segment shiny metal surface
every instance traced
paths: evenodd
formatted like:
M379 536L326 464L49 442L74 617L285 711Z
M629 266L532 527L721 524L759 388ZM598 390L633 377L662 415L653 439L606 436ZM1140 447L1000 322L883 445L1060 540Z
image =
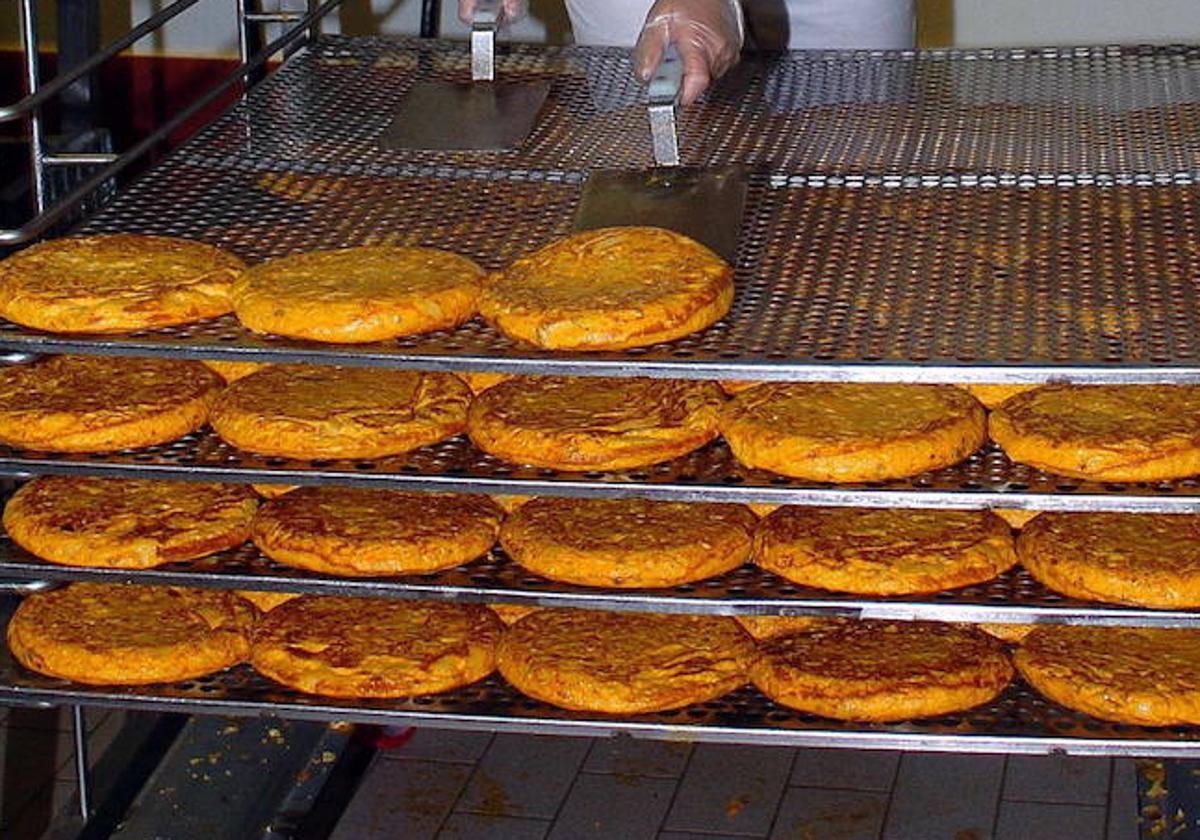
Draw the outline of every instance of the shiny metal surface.
M796 585L749 564L724 575L664 589L609 589L557 583L524 570L498 549L472 563L434 573L376 578L342 578L306 572L272 562L250 544L202 559L138 571L53 565L35 557L0 537L0 576L57 582L78 580L289 592L381 598L428 599L663 613L744 615L830 615L884 619L1027 624L1060 623L1117 626L1195 627L1200 624L1200 610L1157 610L1101 604L1064 597L1045 588L1022 569L1014 569L989 582L926 596L874 597L837 593Z
M564 711L524 697L496 676L459 690L431 696L394 700L344 700L306 695L277 686L244 665L219 674L174 684L133 687L97 687L72 684L30 673L14 663L5 647L0 656L0 704L65 703L209 714L256 716L270 714L287 718L438 726L442 728L566 735L606 736L620 733L649 738L787 746L897 749L926 751L1184 757L1200 756L1200 731L1190 727L1152 728L1106 723L1050 703L1018 683L991 703L958 715L892 724L855 724L820 718L782 708L748 686L712 702L658 714L617 717Z
M573 374L880 381L957 381L1200 382L1200 251L1200 186L1185 177L1174 183L1114 179L1041 185L983 177L951 186L909 184L903 181L750 175L735 274L737 293L729 316L708 329L668 344L611 353L548 353L517 345L477 319L455 330L367 346L323 345L251 335L230 316L187 326L114 337L54 336L0 322L0 349L40 352L93 352ZM173 158L140 180L82 228L91 233L123 231L187 236L227 247L251 260L324 247L391 242L450 248L496 268L568 231L581 194L582 178L526 173L523 180L484 169L427 169L424 175L376 177L208 168Z
M639 497L693 501L723 501L876 507L965 508L1000 507L1045 510L1114 510L1173 513L1200 512L1200 478L1141 484L1105 484L1055 477L1012 462L995 446L984 449L955 466L896 481L836 485L807 482L742 467L720 441L672 461L640 469L615 472L566 473L502 462L475 449L465 437L456 437L402 456L368 461L331 460L301 461L257 456L234 449L209 432L199 432L170 444L110 454L34 453L0 446L0 475L74 474L289 484L336 484L384 488L588 497Z

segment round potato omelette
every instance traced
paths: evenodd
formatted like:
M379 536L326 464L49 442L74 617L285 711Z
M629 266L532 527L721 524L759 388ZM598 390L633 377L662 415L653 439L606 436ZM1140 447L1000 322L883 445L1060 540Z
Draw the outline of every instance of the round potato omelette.
M986 414L982 406L966 392L954 386L835 383L781 383L763 385L741 392L724 407L720 419L720 430L740 463L796 478L834 482L870 481L906 477L958 462L979 448L986 440Z
M1031 632L1021 643L1015 655L1016 666L1025 680L1049 699L1101 719L1149 726L1200 725L1200 631L1189 629L1139 627L1103 627L1044 625Z
M1153 481L1187 477L1200 473L1200 386L1139 385L1089 386L1051 385L1013 396L992 412L989 423L991 436L1013 460L1064 476L1107 481Z
M150 568L167 563L193 559L236 546L248 539L258 500L253 491L245 485L155 480L62 476L43 476L24 484L10 499L3 510L3 527L17 544L41 558L64 565L132 569Z
M657 463L685 454L713 440L717 434L717 412L726 399L717 385L711 382L636 378L572 377L522 377L499 383L476 396L468 416L468 431L473 442L485 452L508 461L570 471L627 469Z
M300 253L269 260L246 270L233 289L233 308L241 324L256 332L324 342L360 344L456 327L475 315L483 269L468 258L438 249L394 246L365 246L335 250Z
M13 446L62 452L104 452L170 442L204 425L223 385L219 377L198 362L136 358L54 356L31 364L0 367L0 441Z
M708 327L729 312L734 292L731 267L706 247L680 234L653 227L614 227L581 232L554 242L518 260L486 279L480 300L480 313L508 336L546 349L611 350L643 346L678 338Z
M712 700L746 684L747 671L757 655L755 644L742 628L729 617L607 612L572 609L542 609L523 618L507 630L499 645L498 666L505 679L526 695L565 709L621 714L656 712Z
M581 499L540 497L526 503L510 514L501 527L501 542L506 552L524 568L553 580L586 585L622 588L673 586L721 574L741 565L749 558L756 516L744 505L669 502L638 499Z
M239 258L215 246L178 238L125 234L52 239L18 252L0 262L0 315L14 322L46 331L102 334L124 332L190 323L230 312L232 287L246 266Z
M291 365L275 365L230 384L217 401L210 417L214 429L220 437L237 448L263 455L308 459L331 458L375 458L400 454L460 433L465 427L471 393L463 382L451 374L402 370Z
M1000 641L973 627L943 623L842 619L815 620L801 630L770 638L761 644L762 656L750 671L753 682L771 699L797 710L838 719L868 721L891 721L936 716L968 709L991 700L1009 684L1014 669Z
M495 542L504 511L486 496L424 493L338 487L304 487L265 503L253 521L252 534L255 544L269 557L285 565L335 575L388 575L430 572L470 562L488 551Z
M218 360L200 360L204 365L216 373L227 383L232 382L266 368L268 363Z
M1074 597L1114 603L1173 609L1200 607L1200 516L1181 514L1168 515L1133 513L1041 513L1022 529L1016 544L1022 565L1038 580L1053 590Z
M473 683L493 672L496 662L496 647L504 625L492 611L481 605L387 599L303 596L271 609L254 627L250 660L257 671L280 683L308 693L339 697L400 697L437 693Z
M760 523L755 536L755 562L762 567L800 585L856 594L893 595L933 593L990 580L1017 563L1011 530L1003 520L987 511L801 507L788 505L773 512Z
M14 658L27 668L48 675L77 682L100 685L141 684L182 680L209 674L244 661L249 653L249 632L255 616L254 608L231 592L138 585L77 583L61 588L31 595L22 601L8 626L7 639Z

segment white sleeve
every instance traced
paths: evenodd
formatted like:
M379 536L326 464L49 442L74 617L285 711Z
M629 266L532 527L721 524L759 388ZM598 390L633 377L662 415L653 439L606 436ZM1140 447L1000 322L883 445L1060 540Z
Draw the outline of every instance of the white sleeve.
M591 46L615 46L633 48L637 40L648 12L654 0L566 0L566 6L571 22L575 44Z
M743 0L748 26L758 47L764 49L831 49L852 48L875 49L911 49L915 42L915 24L912 0L779 0Z
M742 0L748 25L759 47L767 49L885 48L912 48L915 35L913 0ZM653 0L565 0L576 44L633 48Z

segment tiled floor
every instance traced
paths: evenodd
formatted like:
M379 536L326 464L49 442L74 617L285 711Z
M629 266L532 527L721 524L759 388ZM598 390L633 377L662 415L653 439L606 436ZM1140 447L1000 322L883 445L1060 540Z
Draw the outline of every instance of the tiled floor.
M1132 762L1091 759L951 755L706 745L621 739L590 740L421 729L402 747L378 754L339 823L332 840L720 840L756 838L778 840L1137 840L1136 774ZM69 719L63 712L0 709L0 743L19 745L20 768L4 768L0 838L36 840L52 815L68 804L75 793ZM125 722L124 714L93 712L88 717L93 760Z
M421 730L404 747L379 755L340 823L333 840L373 840L382 838L480 840L725 840L729 838L791 840L1137 840L1136 776L1131 762L1096 759L944 755L699 745L619 739L598 741Z

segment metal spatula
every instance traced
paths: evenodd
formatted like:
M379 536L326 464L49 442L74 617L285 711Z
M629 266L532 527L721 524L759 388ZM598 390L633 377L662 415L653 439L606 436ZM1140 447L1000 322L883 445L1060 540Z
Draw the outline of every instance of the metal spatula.
M649 83L648 110L650 132L656 167L643 170L600 170L591 173L585 183L572 227L577 231L614 226L643 225L670 229L688 236L706 245L731 263L735 260L745 203L747 182L745 169L739 166L697 168L681 166L675 117L683 74L682 62L672 46Z
M382 147L392 149L501 151L516 148L531 132L549 89L549 83L539 82L499 83L495 81L495 46L500 0L480 0L473 16L470 42L472 83L417 82L406 96L380 140Z

